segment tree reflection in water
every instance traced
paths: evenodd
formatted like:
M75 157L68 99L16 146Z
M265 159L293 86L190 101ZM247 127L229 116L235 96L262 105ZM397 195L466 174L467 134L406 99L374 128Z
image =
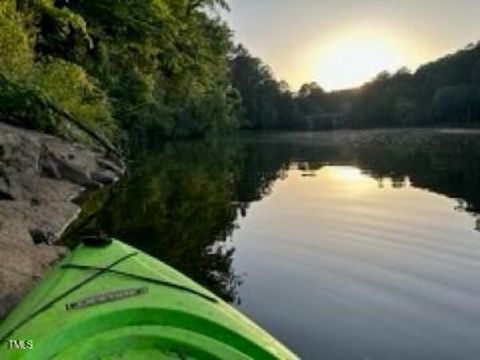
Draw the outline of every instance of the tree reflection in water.
M292 165L303 171L306 176L315 176L315 171L326 165L338 165L355 167L375 178L381 188L386 178L396 187L411 186L436 192L459 200L459 210L478 213L480 209L480 158L479 135L451 134L426 130L404 131L379 131L312 134L246 135L236 138L171 143L135 154L130 176L113 189L108 204L77 233L102 231L125 241L170 264L229 301L240 301L237 290L243 278L232 267L235 250L230 234L235 230L238 216L246 217L250 203L259 201L270 193L274 182L287 176ZM480 223L477 219L476 228L480 230Z

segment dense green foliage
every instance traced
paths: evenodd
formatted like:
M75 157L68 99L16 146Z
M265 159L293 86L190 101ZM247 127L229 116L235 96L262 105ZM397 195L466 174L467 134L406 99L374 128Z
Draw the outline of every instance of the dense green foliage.
M390 126L447 125L465 125L480 122L480 45L470 46L456 53L421 67L413 74L406 70L401 70L393 75L385 73L381 74L373 81L363 86L358 97L353 103L352 125L359 127L372 126Z
M251 56L244 47L240 46L235 49L230 60L231 74L233 86L240 92L242 103L242 113L240 117L240 126L245 129L257 130L274 129L290 129L296 126L295 122L297 119L295 105L293 99L293 94L288 88L288 84L276 81L270 69L259 59Z
M31 0L2 0L0 10L0 120L68 135L73 131L62 119L50 115L48 103L58 107L91 128L111 138L118 134L118 129L125 129L131 136L154 132L164 136L196 135L211 131L222 131L235 127L238 96L232 87L228 74L228 53L231 48L230 31L212 9L228 6L223 0L152 0L139 2L104 0L93 1ZM31 103L46 105L32 108Z
M27 127L39 129L85 140L82 134L63 119L59 112L53 109L60 109L81 120L84 124L96 128L105 135L112 137L117 130L110 114L110 106L107 97L90 76L79 66L58 57L44 56L36 50L37 44L42 41L42 35L36 25L40 16L49 12L52 5L46 1L36 2L3 0L0 7L0 120ZM59 19L74 23L74 19L83 30L85 24L71 14L70 18L60 10Z

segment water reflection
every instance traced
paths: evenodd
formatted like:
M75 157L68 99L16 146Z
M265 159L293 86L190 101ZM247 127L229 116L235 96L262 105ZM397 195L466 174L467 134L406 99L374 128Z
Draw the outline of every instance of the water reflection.
M142 154L137 156L133 174L121 184L112 190L107 206L82 229L81 234L101 231L125 241L165 261L174 267L182 270L227 300L234 302L240 277L235 274L231 266L234 249L228 240L235 226L236 210L232 203L231 187L233 174L230 168L231 158L224 152L215 150L215 145L204 143L196 144L172 144L154 153Z
M479 220L474 217L480 208L480 137L466 134L452 134L429 131L399 131L256 136L167 144L163 148L137 154L131 176L113 191L107 206L81 230L85 232L101 230L125 240L176 267L230 301L241 303L244 310L303 356L334 359L473 358L480 356L480 347L475 338L480 326L480 313L478 309L480 257L478 237Z
M477 235L473 229L474 220L471 215L453 210L454 200L412 187L407 181L399 188L396 181L384 180L382 189L373 178L346 167L326 166L315 172L316 177L302 177L303 171L291 169L287 181L276 183L271 196L252 206L248 216L240 221L240 229L232 235L237 248L234 265L237 270L245 272L245 283L241 290L243 310L264 324L306 358L354 359L474 359L480 354L480 346L477 341L480 322L479 295L480 248Z

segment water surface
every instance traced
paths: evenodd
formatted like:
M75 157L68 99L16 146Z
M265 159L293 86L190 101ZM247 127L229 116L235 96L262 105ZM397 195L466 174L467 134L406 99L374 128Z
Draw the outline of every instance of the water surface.
M476 216L480 203L480 136L468 133L423 131L407 131L273 135L247 135L237 138L166 144L163 148L137 154L133 174L109 195L107 206L86 225L83 232L101 230L125 240L183 271L238 307L304 358L349 359L480 359L480 222Z

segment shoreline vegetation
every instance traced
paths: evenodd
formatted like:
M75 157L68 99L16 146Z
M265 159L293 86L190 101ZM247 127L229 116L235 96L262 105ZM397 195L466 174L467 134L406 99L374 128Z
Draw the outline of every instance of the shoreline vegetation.
M314 131L318 130L456 126L462 128L480 127L480 44L470 45L456 53L420 67L415 73L403 68L394 74L382 73L370 82L357 89L327 92L314 82L304 85L295 93L286 82L277 80L268 66L242 46L234 44L232 31L219 15L219 10L229 10L225 0L150 0L138 2L59 0L1 0L0 7L0 240L2 244L0 276L0 317L8 311L64 250L55 245L68 224L77 217L80 207L71 201L81 192L116 182L126 170L123 158L130 147L146 146L148 139L172 139L231 133L238 130L261 131Z
M57 0L4 0L0 5L0 121L88 144L95 140L112 149L140 143L149 137L165 139L227 133L238 130L326 130L342 128L373 128L443 126L476 127L480 125L480 44L470 44L460 51L424 65L414 72L404 67L393 73L383 72L369 82L355 89L326 92L315 82L305 84L297 91L292 91L287 82L277 80L267 64L250 54L244 46L234 44L232 31L220 15L220 11L228 10L228 2L224 0L152 0L136 3L101 0L93 2Z

